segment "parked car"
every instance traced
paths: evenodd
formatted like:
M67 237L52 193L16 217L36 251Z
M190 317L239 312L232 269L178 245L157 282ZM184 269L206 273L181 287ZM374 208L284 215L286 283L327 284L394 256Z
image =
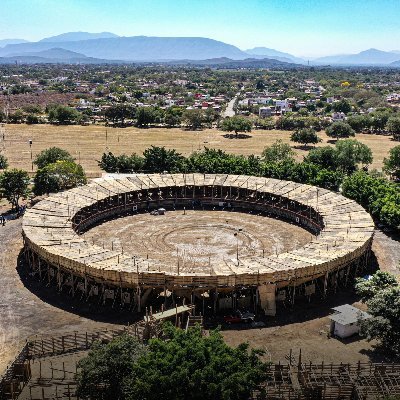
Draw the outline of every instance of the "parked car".
M255 317L255 314L245 311L240 311L238 310L227 316L224 316L224 322L228 324L237 323L244 323L242 322L248 323L253 322Z

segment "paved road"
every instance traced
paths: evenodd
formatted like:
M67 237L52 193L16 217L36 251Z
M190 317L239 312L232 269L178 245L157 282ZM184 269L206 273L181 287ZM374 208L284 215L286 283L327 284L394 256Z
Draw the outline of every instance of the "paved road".
M225 110L222 114L223 117L231 117L235 115L235 112L233 108L234 104L236 100L240 94L240 92L238 92L230 101L227 106ZM243 88L242 89L243 91Z

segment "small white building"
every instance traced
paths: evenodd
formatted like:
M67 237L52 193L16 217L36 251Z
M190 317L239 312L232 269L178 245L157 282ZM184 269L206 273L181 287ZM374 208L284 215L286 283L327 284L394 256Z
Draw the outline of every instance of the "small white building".
M346 304L341 306L333 308L334 313L329 317L331 321L331 334L335 336L343 339L354 335L359 333L360 327L359 320L367 319L371 317L369 314L359 309L348 304Z

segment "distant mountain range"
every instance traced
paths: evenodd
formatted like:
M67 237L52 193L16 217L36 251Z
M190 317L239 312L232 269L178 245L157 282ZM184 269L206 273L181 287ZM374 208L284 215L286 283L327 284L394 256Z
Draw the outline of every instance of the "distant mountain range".
M304 59L296 57L288 53L278 51L274 49L272 49L265 47L256 47L251 49L245 50L246 53L252 56L257 56L257 58L261 57L264 58L266 57L274 59L285 62L296 63L301 64L305 64L306 62Z
M28 41L23 39L0 39L0 48L5 47L7 45L11 44L28 43Z
M58 35L42 39L38 42L53 42L51 43L61 42L78 41L85 40L98 39L115 38L119 37L118 35L108 32L95 33L83 32L68 32L70 33L65 33Z
M356 54L343 55L331 56L324 57L313 60L313 63L320 64L352 65L388 65L392 63L400 60L400 52L394 51L388 52L375 49L372 48L361 52Z
M35 52L29 52L21 54L16 54L5 57L0 57L0 63L7 64L21 63L28 64L52 64L56 63L79 64L86 64L121 63L124 61L99 59L99 58L88 57L83 54L59 48L52 48L52 49Z
M246 65L281 65L306 64L305 60L290 54L266 47L257 47L243 51L237 47L223 42L207 38L197 37L151 37L143 36L121 37L109 32L94 33L84 32L70 32L46 38L36 42L29 42L22 39L8 39L0 40L0 62L10 62L33 63L37 62L74 63L105 63L108 59L109 63L124 62L177 62L189 64L215 65L216 60L220 60L219 65L233 64L244 60ZM371 49L355 54L331 56L318 58L312 61L312 65L358 65L387 66L394 67L399 66L400 56L400 51L392 51L388 52L375 49ZM282 64L275 63L272 60Z
M258 58L249 58L242 60L235 60L224 57L217 58L202 60L181 60L171 61L167 64L174 65L183 65L202 66L206 66L224 68L265 68L284 67L289 68L298 66L296 64L292 63L283 62L275 59L267 58L262 59Z

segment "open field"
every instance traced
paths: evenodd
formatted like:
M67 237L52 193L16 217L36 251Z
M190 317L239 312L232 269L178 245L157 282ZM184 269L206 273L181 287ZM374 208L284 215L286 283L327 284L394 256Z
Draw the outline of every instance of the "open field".
M265 147L270 145L279 139L289 143L291 132L273 130L269 131L257 130L251 132L250 137L245 139L224 138L224 132L213 129L193 132L176 128L172 129L154 128L145 129L131 128L106 128L100 125L80 126L24 125L7 125L4 143L0 137L0 147L8 158L11 166L32 171L31 151L28 142L29 138L33 140L32 151L33 159L39 151L52 146L58 146L66 149L82 164L89 176L100 175L100 170L97 163L104 151L110 151L116 154L135 152L139 154L152 145L163 146L176 149L187 156L192 152L206 147L215 148L220 148L229 152L248 155L253 154L259 155ZM371 168L381 169L383 159L391 148L399 144L386 136L358 134L356 139L372 148L374 159ZM301 160L307 152L301 149L296 149L293 142L290 143L297 153L297 159ZM328 145L329 138L321 131L318 135L324 140L318 146Z

